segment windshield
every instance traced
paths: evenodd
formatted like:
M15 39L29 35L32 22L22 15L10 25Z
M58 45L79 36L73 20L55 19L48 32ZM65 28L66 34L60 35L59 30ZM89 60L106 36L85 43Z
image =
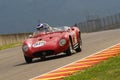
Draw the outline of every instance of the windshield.
M50 32L50 29L48 28L40 28L35 31L44 32Z
M46 26L48 27L37 28L35 32L33 34L34 36L40 34L44 34L54 32L62 31L66 31L71 27L65 26L60 27L56 27Z
M44 34L52 32L48 29L46 28L39 28L41 29L37 29L33 34L33 35Z
M63 26L61 27L55 27L53 28L54 32L59 31L66 31L71 28L67 26Z

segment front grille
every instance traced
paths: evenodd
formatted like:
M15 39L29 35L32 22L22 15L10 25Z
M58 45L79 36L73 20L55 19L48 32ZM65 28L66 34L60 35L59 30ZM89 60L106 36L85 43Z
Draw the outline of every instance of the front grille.
M33 53L33 56L38 57L45 55L46 56L53 55L54 53L54 51L50 50L45 51L37 52Z

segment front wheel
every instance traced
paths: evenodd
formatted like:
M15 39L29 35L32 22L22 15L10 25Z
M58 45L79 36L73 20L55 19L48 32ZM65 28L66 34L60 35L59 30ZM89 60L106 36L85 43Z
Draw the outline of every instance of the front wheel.
M69 46L67 50L66 51L66 55L69 56L72 54L72 46L71 42L69 42Z
M29 57L24 55L24 56L26 63L32 63L32 58Z

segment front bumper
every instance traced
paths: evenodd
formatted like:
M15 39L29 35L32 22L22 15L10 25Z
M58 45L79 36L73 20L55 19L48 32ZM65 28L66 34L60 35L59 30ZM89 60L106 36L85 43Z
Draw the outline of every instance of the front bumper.
M36 48L30 47L27 52L22 51L24 52L24 55L31 57L39 57L43 55L49 56L50 55L55 55L61 52L63 52L67 50L69 46L67 45L69 44L67 44L63 46L62 47L57 44L48 44L50 45L46 45L41 47Z

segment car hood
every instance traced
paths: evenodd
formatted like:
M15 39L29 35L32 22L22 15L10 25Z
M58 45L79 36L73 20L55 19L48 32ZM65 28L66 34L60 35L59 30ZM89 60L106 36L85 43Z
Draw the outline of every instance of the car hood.
M40 41L52 42L56 42L65 36L66 32L57 32L53 33L50 33L41 35L37 37L26 39L24 42L24 44L32 45L37 42Z

